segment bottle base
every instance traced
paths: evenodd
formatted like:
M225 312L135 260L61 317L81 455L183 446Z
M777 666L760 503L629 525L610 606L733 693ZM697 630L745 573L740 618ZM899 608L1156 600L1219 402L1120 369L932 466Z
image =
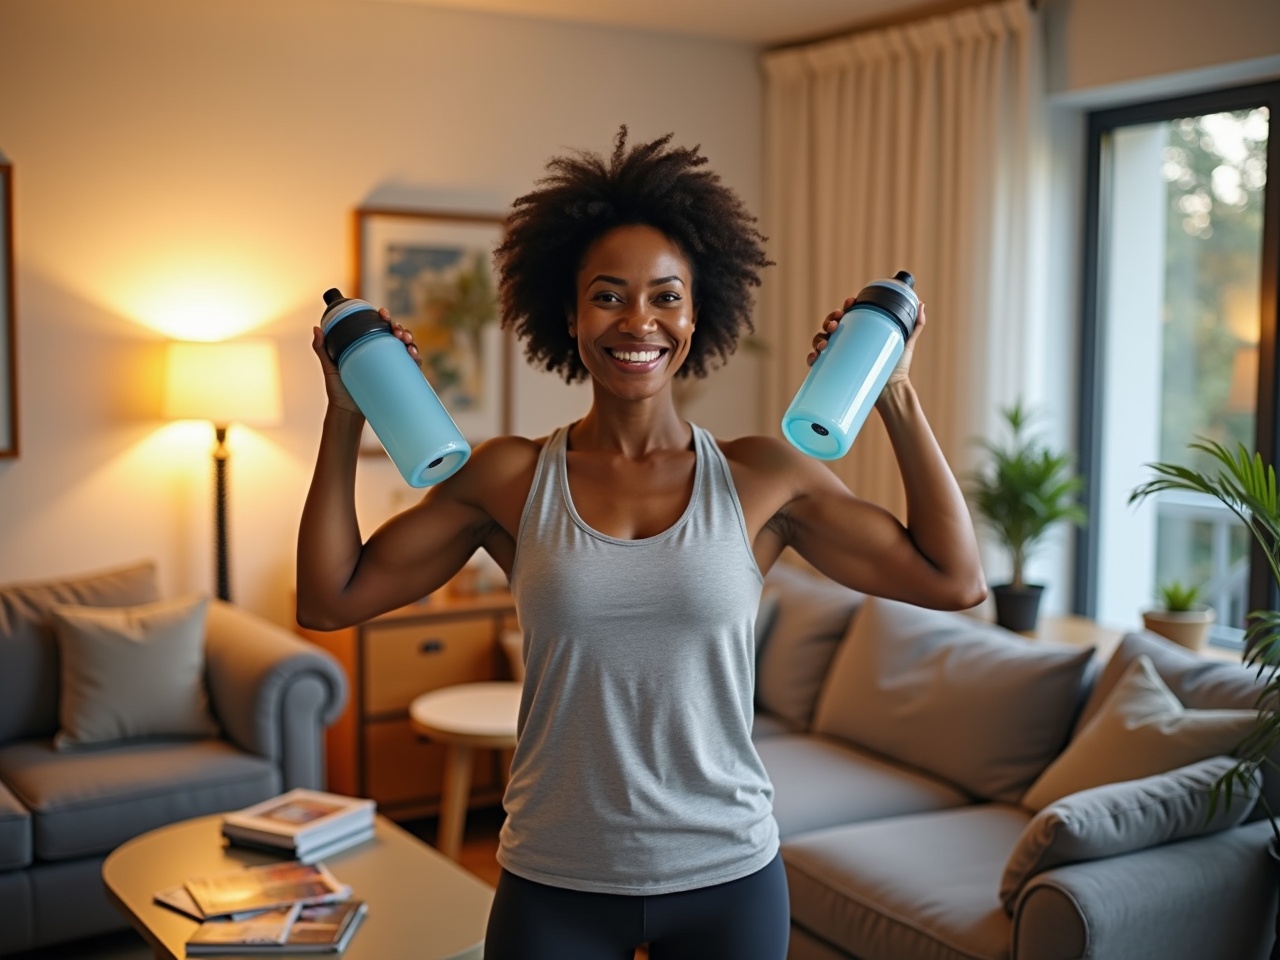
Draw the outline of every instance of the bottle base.
M783 434L789 442L803 453L818 459L831 460L841 458L848 450L850 445L840 430L831 424L802 415L793 415L785 418L782 423Z
M447 479L459 470L469 458L471 451L468 446L461 449L453 448L419 464L405 476L406 481L415 488L426 488Z

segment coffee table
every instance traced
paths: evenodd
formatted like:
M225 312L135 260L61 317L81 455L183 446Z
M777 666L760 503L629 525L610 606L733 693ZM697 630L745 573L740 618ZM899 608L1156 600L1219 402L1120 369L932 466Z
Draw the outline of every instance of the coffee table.
M488 885L381 815L377 817L374 838L324 860L337 879L352 886L354 897L368 902L368 912L341 960L480 960L493 891ZM181 884L190 876L284 859L269 853L226 845L220 834L221 816L211 815L158 828L124 843L109 855L102 868L108 895L150 945L160 960L184 960L186 942L198 923L153 901L154 892Z

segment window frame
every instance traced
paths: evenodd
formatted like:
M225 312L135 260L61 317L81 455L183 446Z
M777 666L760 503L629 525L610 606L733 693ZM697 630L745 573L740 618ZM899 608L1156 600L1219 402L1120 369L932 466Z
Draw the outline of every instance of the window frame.
M1264 203L1260 273L1260 334L1254 448L1268 463L1275 464L1280 445L1280 353L1277 284L1280 280L1280 83L1279 79L1093 111L1087 117L1078 382L1077 465L1084 482L1082 501L1090 517L1101 516L1099 485L1104 414L1102 393L1106 363L1099 306L1105 298L1107 278L1101 269L1107 253L1107 226L1101 212L1110 207L1110 135L1119 128L1195 116L1267 106L1270 112L1270 127L1266 155L1268 179ZM1077 528L1075 537L1072 612L1092 619L1096 615L1100 539L1089 523ZM1251 542L1248 610L1280 607L1280 595L1260 548Z

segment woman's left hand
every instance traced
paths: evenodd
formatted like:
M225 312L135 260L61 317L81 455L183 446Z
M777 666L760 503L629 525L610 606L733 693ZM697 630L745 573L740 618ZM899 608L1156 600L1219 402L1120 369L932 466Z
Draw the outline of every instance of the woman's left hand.
M915 345L927 322L925 304L921 301L916 324L911 335L906 342L904 350L885 386L908 380ZM842 308L831 313L824 319L821 331L813 337L813 350L808 354L806 363L810 366L815 362L819 353L827 347L830 335L835 331L844 314L853 306L856 298L849 297Z

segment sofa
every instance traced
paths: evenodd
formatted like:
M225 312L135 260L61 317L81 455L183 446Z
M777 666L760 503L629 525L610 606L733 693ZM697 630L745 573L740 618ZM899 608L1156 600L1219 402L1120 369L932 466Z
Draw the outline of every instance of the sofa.
M1232 764L1228 754L1254 717L1258 688L1253 674L1239 664L1208 660L1150 633L1128 633L1110 655L1010 634L970 614L933 611L860 595L792 564L780 563L767 575L757 630L757 714L753 737L771 779L791 900L790 960L1257 960L1267 957L1275 934L1277 869L1267 854L1271 833L1258 794L1280 812L1280 783L1271 771L1209 805L1209 785Z
M124 916L110 904L101 879L101 864L112 849L140 833L184 819L242 807L295 787L324 787L323 731L341 712L347 696L344 674L332 657L278 627L229 604L199 596L161 599L154 563L142 562L86 575L0 586L0 956L127 927Z

